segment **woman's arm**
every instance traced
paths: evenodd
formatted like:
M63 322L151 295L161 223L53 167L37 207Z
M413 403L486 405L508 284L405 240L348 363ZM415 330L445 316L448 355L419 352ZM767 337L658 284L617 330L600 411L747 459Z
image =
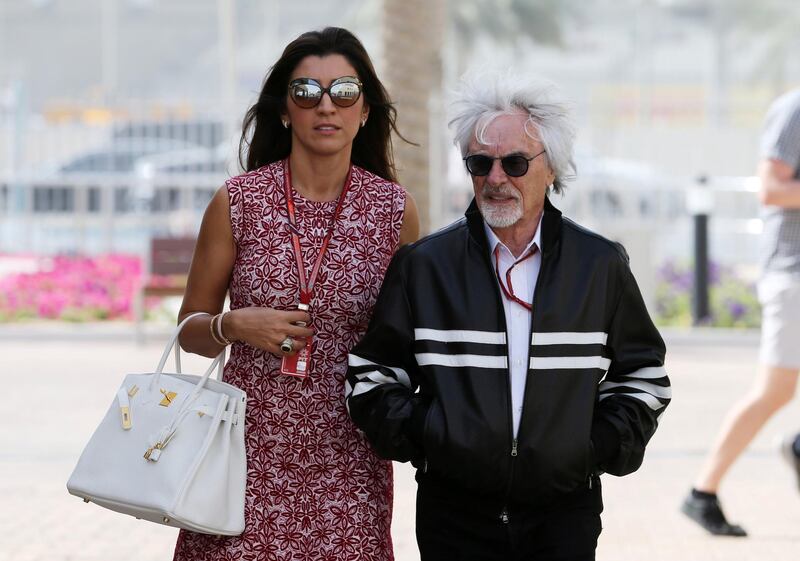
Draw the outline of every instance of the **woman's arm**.
M404 213L399 240L399 247L419 240L419 232L420 228L418 210L415 200L409 191L407 191Z
M183 301L179 314L179 322L191 313L202 311L214 315L222 311L236 255L236 248L230 221L230 206L227 189L223 187L213 197L204 215L193 257ZM302 338L310 336L313 330L292 324L299 321L310 322L308 313L296 311L280 311L269 308L251 307L234 310L226 314L222 326L223 333L230 341L241 341L281 356L279 346L286 336L295 337L294 348L295 352L306 345ZM209 357L215 356L224 348L213 340L210 333L211 317L201 316L191 320L181 332L180 343L183 350Z
M214 315L222 311L236 254L236 250L230 220L230 209L227 189L223 186L216 193L205 211L193 256L184 296L178 319L179 323L190 313L202 311ZM180 335L180 344L184 350L210 357L216 356L223 348L212 339L210 332L211 317L202 316L193 319L185 326Z

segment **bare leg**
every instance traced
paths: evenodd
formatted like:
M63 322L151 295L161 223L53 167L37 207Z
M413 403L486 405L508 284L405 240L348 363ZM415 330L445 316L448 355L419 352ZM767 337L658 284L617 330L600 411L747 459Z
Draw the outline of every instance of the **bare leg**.
M797 383L798 370L771 366L761 366L752 390L729 411L723 423L718 437L695 482L695 489L709 493L716 493L722 479L734 462L768 420L781 408L792 400Z

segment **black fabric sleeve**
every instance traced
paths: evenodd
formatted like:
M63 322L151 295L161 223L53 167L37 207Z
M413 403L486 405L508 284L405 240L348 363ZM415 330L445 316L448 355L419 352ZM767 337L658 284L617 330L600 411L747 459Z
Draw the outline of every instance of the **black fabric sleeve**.
M617 264L620 277L621 292L610 323L607 345L611 360L608 373L599 387L591 436L597 467L602 471L621 476L635 471L642 463L645 448L656 429L660 418L671 399L670 381L664 368L665 346L648 313L637 285L630 270L623 249Z
M363 430L376 451L381 457L398 461L415 461L423 459L422 436L428 405L418 395L417 367L413 352L414 336L414 324L406 292L404 278L404 262L413 246L405 246L395 255L388 269L366 334L350 353L345 388L345 398L348 411L355 424Z

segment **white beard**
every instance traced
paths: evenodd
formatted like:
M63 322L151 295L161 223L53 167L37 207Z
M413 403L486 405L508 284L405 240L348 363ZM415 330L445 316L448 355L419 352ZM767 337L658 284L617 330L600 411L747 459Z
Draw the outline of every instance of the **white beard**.
M486 223L493 228L506 228L513 225L523 218L524 213L521 199L515 193L503 191L503 194L512 194L515 198L514 205L509 207L508 203L498 204L494 204L488 199L487 194L492 191L484 188L481 196L477 198L478 207Z

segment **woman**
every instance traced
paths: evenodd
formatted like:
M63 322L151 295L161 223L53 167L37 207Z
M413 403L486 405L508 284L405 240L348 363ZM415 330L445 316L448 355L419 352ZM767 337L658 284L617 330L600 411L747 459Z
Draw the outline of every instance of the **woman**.
M399 245L417 240L419 225L415 202L395 181L390 134L395 128L395 112L362 44L345 29L328 28L303 34L288 45L268 75L256 104L247 112L240 146L246 173L228 180L211 200L202 223L179 318L200 310L217 316L193 318L180 337L184 350L213 357L230 341L232 345L224 379L248 392L246 438L248 469L244 533L237 537L218 537L182 531L175 550L175 560L274 559L342 560L349 559L392 560L390 529L392 484L391 464L378 458L349 420L343 400L348 351L364 333L388 263ZM226 292L230 293L231 311L221 314Z

